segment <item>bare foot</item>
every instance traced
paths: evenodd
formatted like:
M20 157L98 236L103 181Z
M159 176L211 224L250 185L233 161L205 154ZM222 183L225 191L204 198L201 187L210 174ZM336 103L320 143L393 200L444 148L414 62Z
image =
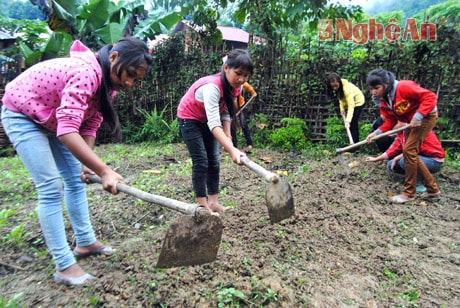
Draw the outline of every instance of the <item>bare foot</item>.
M224 212L229 209L223 206L218 203L209 203L207 206L207 207L210 211L219 213L220 212Z

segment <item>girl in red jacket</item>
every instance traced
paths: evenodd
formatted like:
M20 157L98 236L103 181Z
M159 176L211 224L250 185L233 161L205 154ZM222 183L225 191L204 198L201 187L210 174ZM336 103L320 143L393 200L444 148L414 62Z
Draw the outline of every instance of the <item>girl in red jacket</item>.
M367 136L366 140L370 142L373 137L389 130L395 126L398 121L405 123L410 123L407 133L406 141L403 148L403 154L405 165L405 175L404 188L401 194L392 197L391 201L397 203L403 203L411 201L415 199L417 176L422 180L427 190L422 196L424 198L436 198L440 196L441 192L434 178L420 158L418 154L421 146L423 142L435 125L438 117L437 106L437 99L435 93L419 86L414 81L406 80L396 80L392 72L380 69L370 71L367 82L374 101L379 107L381 116L385 117L385 122L376 130Z
M439 140L434 131L430 131L421 146L418 154L423 163L432 174L437 172L442 168L444 161L445 153ZM376 157L367 157L365 161L376 162L384 160L388 160L387 165L388 170L400 174L405 174L405 164L403 156L403 150L405 143L407 133L404 131L398 132L392 145L382 154ZM417 184L416 192L423 192L427 190L421 182Z

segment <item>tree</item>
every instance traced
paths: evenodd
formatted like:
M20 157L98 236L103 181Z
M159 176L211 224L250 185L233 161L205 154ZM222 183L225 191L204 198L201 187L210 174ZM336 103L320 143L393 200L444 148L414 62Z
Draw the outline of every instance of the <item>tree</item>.
M30 1L18 0L12 0L8 1L0 1L0 16L7 18L18 19L39 20L43 20L43 15L39 9L33 5Z
M16 37L17 44L14 45L3 53L11 58L16 58L16 55L22 54L28 59L26 63L33 63L38 62L41 58L42 52L39 51L46 46L50 32L45 21L23 19L19 20L10 18L0 18L0 29L6 32L10 35Z

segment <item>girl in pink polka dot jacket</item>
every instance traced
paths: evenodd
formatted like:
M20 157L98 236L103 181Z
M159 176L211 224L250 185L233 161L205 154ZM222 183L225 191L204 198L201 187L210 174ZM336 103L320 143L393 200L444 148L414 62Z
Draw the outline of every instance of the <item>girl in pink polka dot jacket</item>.
M87 172L101 176L103 188L113 194L117 194L116 184L123 181L123 177L104 163L93 151L97 131L103 120L107 122L117 137L121 136L120 123L112 105L112 101L117 91L132 87L147 74L152 63L152 58L146 45L143 41L133 38L123 38L117 44L104 46L96 54L79 41L72 43L69 57L53 59L41 62L29 68L9 83L5 89L1 114L2 123L10 140L32 177L38 194L38 215L42 231L56 268L53 280L73 285L78 285L94 278L76 263L77 258L97 254L109 254L113 249L97 240L89 218L88 201L86 195ZM76 248L72 251L66 239L62 206L64 200L76 240Z

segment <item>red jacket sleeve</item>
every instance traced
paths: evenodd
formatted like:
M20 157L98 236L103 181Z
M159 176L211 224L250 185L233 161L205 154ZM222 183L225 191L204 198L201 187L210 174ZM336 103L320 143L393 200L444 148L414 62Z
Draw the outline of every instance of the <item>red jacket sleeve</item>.
M398 132L392 144L385 152L385 153L390 159L402 153L404 140L404 136L403 132Z

